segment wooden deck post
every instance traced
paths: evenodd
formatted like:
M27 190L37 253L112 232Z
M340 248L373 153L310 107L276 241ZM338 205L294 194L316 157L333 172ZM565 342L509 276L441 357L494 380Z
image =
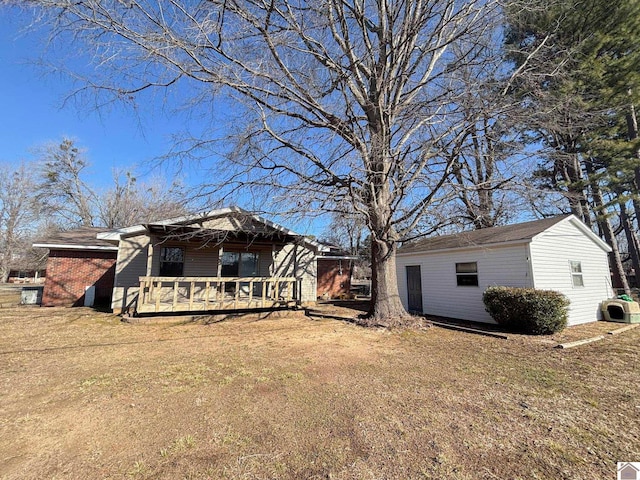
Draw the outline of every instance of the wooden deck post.
M151 277L152 274L153 256L154 251L153 240L154 239L150 238L148 246L147 258L146 275L147 277Z
M157 288L154 290L157 290L156 297L155 310L156 314L160 309L160 303L162 291L162 281L158 281L157 284Z
M178 295L179 283L176 279L173 284L173 289L174 287L173 294L173 298L172 311L176 311L177 306L178 302Z
M141 303L144 304L146 303L146 297L147 293L146 290L146 283L145 279L141 279L140 281L139 294L139 298Z
M194 298L195 282L191 280L190 285L189 305L189 310L192 311L193 311Z

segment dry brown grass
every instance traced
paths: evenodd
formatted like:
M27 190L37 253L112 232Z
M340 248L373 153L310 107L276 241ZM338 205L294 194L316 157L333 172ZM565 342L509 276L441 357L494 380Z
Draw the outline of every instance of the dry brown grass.
M7 307L11 307L19 305L21 301L21 297L22 285L18 284L0 284L0 308Z
M335 320L311 321L299 315L204 324L124 324L116 317L83 309L14 309L0 309L0 479L154 478L167 479L366 479L443 478L452 479L615 478L616 461L640 461L640 398L637 374L640 328L580 348L565 350L552 349L550 344L519 336L504 340L435 328L423 331L367 329Z

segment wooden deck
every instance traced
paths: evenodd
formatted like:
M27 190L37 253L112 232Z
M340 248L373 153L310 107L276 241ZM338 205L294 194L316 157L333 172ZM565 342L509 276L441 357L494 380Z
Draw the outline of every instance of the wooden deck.
M137 308L137 313L185 312L274 308L293 306L299 303L300 279L291 277L140 277L140 287Z

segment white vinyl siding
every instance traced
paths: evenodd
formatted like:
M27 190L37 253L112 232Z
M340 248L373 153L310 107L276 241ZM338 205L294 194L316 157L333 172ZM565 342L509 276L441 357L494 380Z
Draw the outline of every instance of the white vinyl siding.
M572 221L558 223L533 239L530 246L533 261L532 265L535 281L534 288L559 291L567 296L571 303L569 309L569 324L573 325L590 322L601 318L600 305L601 301L613 296L607 254L591 239L582 232ZM574 284L576 272L572 271L571 262L579 262L583 286Z
M273 259L273 248L269 246L269 248L261 251L259 258L259 276L267 277L271 277L273 268L272 269Z
M398 283L401 299L406 309L408 300L405 270L406 265L420 265L423 296L423 312L427 314L488 323L495 323L485 310L481 295L487 287L497 285L524 287L532 287L527 256L527 249L525 244L509 246L458 250L430 253L426 252L407 255L398 255L396 260L398 276ZM456 263L477 263L478 287L457 286Z
M316 301L317 271L316 252L312 250L299 245L288 244L288 245L275 248L274 255L275 262L273 276L303 278L300 287L301 291L301 301L304 303L311 303Z
M234 231L239 229L238 221L235 217L231 216L223 216L225 217L212 218L205 221L201 223L203 228L221 230L230 231Z
M186 246L185 263L183 276L188 277L216 277L218 270L218 254L219 248L216 246L200 248L192 246Z
M149 237L143 235L132 237L120 240L117 258L113 295L112 296L112 309L118 313L135 303L139 288L139 277L144 275L146 271L147 257L147 249L149 242Z
M120 241L117 260L115 286L124 286L139 285L139 277L145 274L147 259L147 247L149 243L149 237L143 235L135 237L127 238Z

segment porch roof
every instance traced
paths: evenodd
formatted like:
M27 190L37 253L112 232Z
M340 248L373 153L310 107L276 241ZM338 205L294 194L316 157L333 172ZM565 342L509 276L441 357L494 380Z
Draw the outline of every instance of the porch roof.
M181 225L153 224L146 224L144 227L148 233L164 237L178 241L195 241L219 244L225 242L251 243L258 241L265 241L283 243L292 243L296 241L303 241L304 237L296 234L274 230L269 232L261 231L240 231L205 228L199 226Z
M211 231L197 224L209 219L230 216L237 216L253 220L265 228L258 230L248 230L240 229L236 231L218 230L219 233L230 239L232 235L237 235L236 239L254 239L259 235L266 239L266 235L286 241L299 240L321 252L328 251L328 247L304 235L301 235L258 215L237 207L227 207L201 214L188 215L181 217L145 224L136 225L98 234L99 239L110 241L118 241L125 237L141 234L149 234L150 228L158 230L165 228L192 228L191 234L197 229L207 233Z

